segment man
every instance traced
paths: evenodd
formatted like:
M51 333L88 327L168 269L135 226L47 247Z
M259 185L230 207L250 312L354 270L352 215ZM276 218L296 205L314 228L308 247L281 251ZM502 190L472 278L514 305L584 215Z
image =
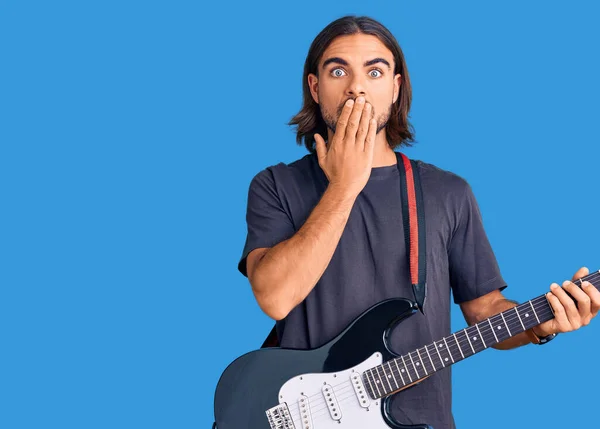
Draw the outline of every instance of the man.
M277 321L277 335L282 347L306 349L318 347L333 338L366 309L383 300L394 297L413 297L402 221L399 176L394 148L410 145L413 138L408 116L411 100L410 82L403 54L392 34L378 22L368 18L347 16L332 22L315 38L308 52L303 75L304 103L302 110L290 122L297 127L297 142L304 142L310 154L288 165L280 164L267 168L255 176L250 185L247 216L248 234L239 269L249 280L258 303L265 313ZM470 187L464 179L425 162L417 162L423 191L426 230L428 291L424 314L418 313L402 324L402 332L393 332L390 343L396 352L404 353L450 334L450 294L451 290L468 323L473 324L516 305L500 293L506 286L483 228L480 212ZM600 293L589 284L582 289L566 281L561 287L553 283L547 297L556 315L555 319L497 345L497 349L510 349L558 332L567 332L588 324L600 308ZM393 398L392 415L403 424L428 423L437 429L455 427L451 411L451 371L441 371ZM573 280L589 274L583 267L575 275Z

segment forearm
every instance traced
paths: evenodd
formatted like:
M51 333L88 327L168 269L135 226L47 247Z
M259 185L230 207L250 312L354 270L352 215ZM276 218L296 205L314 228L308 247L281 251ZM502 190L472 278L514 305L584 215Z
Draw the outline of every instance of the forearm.
M493 348L500 350L508 350L532 343L531 342L529 336L526 331L525 331L493 346ZM516 302L505 299L501 299L494 301L493 305L490 305L486 312L479 317L477 322L484 320L490 317L514 307L518 305Z
M309 217L295 235L268 250L257 265L251 282L254 293L262 309L271 317L277 320L284 318L291 310L305 299L321 277L334 254L350 214L356 196L338 188L328 187Z

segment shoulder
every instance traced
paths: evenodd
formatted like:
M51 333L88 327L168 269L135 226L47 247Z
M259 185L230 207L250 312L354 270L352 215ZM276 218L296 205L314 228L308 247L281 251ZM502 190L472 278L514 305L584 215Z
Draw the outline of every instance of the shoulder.
M419 175L422 182L422 186L431 192L440 193L445 195L449 194L457 196L465 196L465 194L471 192L470 186L466 179L459 175L450 171L441 168L435 165L419 160L415 160L416 163L419 169Z
M252 179L250 187L269 187L274 188L281 187L285 187L314 179L314 175L320 170L315 154L308 154L303 157L289 163L281 162L267 167L257 173Z

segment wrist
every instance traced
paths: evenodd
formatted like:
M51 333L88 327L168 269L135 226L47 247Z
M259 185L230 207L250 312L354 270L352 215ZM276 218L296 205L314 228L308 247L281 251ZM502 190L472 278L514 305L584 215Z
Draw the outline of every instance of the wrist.
M358 196L358 194L350 189L346 186L341 185L333 183L330 183L327 188L326 192L332 195L336 198L348 202L354 202Z
M546 333L542 334L538 332L535 331L535 327L526 331L530 340L533 344L541 345L545 344L553 339L557 336L557 333L552 333L548 334Z

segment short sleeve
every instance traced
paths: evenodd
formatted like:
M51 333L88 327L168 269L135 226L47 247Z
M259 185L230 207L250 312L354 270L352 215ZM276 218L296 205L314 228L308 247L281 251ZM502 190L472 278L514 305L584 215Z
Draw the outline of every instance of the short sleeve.
M246 216L247 228L247 235L241 258L238 264L238 270L247 277L246 258L251 251L258 248L269 248L291 237L296 232L289 215L284 209L278 194L272 170L269 168L262 171L253 178L249 187Z
M484 229L481 213L471 188L468 183L464 182L465 186L463 196L459 202L460 206L456 227L452 236L449 251L449 262L450 280L455 302L457 304L475 299L497 289L502 290L507 286L501 275L498 264Z

